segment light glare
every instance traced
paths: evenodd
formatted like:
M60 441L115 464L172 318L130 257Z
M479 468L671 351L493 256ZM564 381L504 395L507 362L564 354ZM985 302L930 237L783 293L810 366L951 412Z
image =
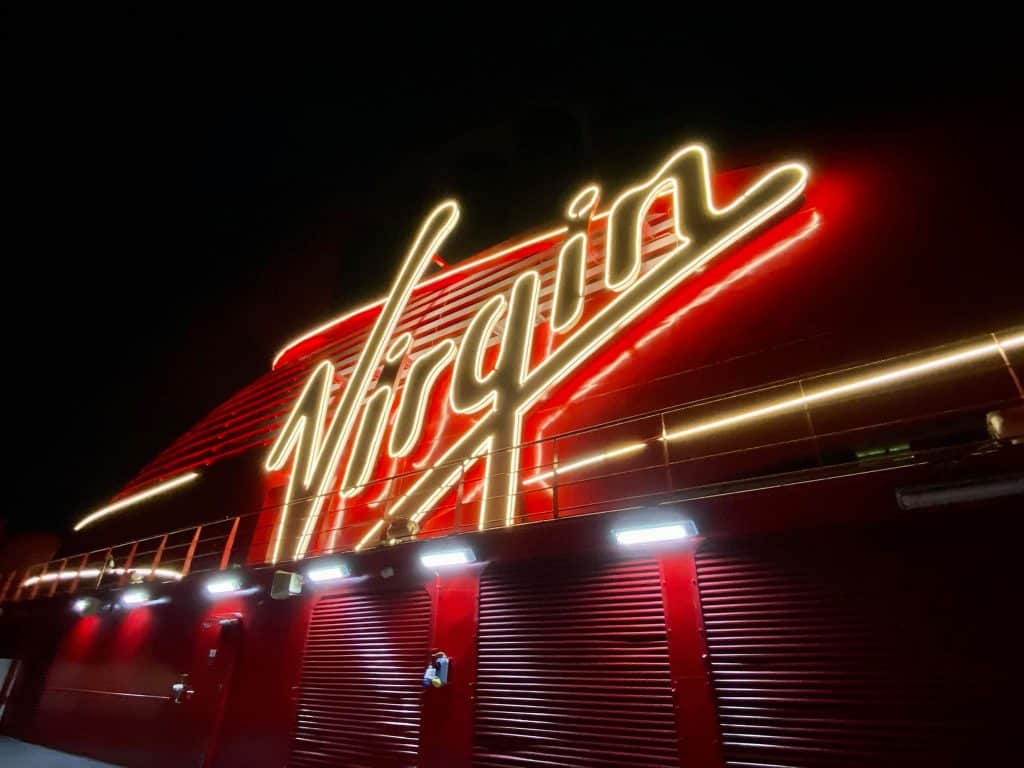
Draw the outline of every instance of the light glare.
M346 578L349 574L348 569L340 565L330 565L310 569L307 573L308 578L313 582L318 583Z
M655 526L622 529L613 532L619 545L627 546L683 539L696 535L696 526L689 520L684 522Z
M421 561L424 566L429 568L433 568L457 565L470 563L475 559L472 552L467 549L458 549L426 554L421 556Z
M146 590L138 589L133 589L125 592L122 598L122 602L126 605L137 605L149 601L149 595Z
M224 594L239 591L241 587L240 579L236 577L220 577L209 581L206 585L206 589L209 594Z
M74 602L73 609L76 613L81 614L88 612L91 606L91 601L87 598L80 598Z

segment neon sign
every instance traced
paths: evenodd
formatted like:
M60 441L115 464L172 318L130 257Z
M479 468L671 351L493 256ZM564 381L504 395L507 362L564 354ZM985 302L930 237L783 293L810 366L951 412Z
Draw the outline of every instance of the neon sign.
M581 190L569 203L558 262L549 322L555 342L547 352L533 348L539 322L540 274L532 269L518 276L508 292L489 297L470 319L458 344L448 339L419 354L411 363L398 399L396 383L413 340L410 334L393 335L412 292L459 219L459 207L453 200L442 203L426 217L397 275L331 414L327 414L336 373L332 362L322 361L312 372L266 456L267 471L289 470L285 500L272 540L270 560L305 557L324 507L336 488L342 499L360 491L384 449L392 459L409 454L420 439L427 405L441 372L452 369L447 398L453 412L475 416L475 423L441 453L358 542L357 550L383 539L414 537L425 517L471 464L484 464L478 528L512 524L519 478L521 432L525 416L552 386L579 369L628 326L691 275L742 238L766 226L800 197L809 175L806 167L792 162L773 168L723 208L712 199L710 165L706 149L692 144L674 153L648 178L618 194L607 213L597 213L600 189L592 185ZM656 200L669 198L674 247L645 271L641 260L644 220ZM612 297L585 321L586 265L592 222L606 217L603 251L603 289ZM485 366L487 347L500 328L496 360Z

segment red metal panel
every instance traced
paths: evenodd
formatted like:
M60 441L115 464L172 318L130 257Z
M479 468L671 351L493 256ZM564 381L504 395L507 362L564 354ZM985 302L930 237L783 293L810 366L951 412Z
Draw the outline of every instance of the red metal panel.
M1009 693L1000 693L999 621L1008 566L997 546L982 553L955 554L956 533L946 525L942 536L879 527L869 535L853 532L771 539L715 548L698 554L699 584L727 765L799 768L993 765L1006 731L997 723L1007 710Z
M675 542L660 555L666 620L669 630L669 651L672 665L674 694L678 717L679 750L683 765L689 768L721 768L723 762L713 693L707 661L707 650L696 579L695 544L680 547Z
M1020 324L1019 308L1008 282L991 281L1012 256L1013 233L995 207L976 204L997 194L974 165L958 162L932 141L915 140L907 147L896 137L875 147L839 146L814 153L812 181L799 208L765 232L724 254L647 312L576 373L565 378L526 417L523 440L559 437L559 444L534 444L521 453L522 479L552 463L556 449L561 466L617 444L610 429L576 436L575 431L680 406L679 418L701 417L736 404L761 405L762 388L779 383L778 395L792 396L808 382L796 379L863 363ZM674 463L666 480L687 489L852 461L858 454L908 444L914 452L947 442L967 442L985 436L978 414L1020 395L994 356L928 380L811 404L738 429L710 432L666 446L656 442L661 432L630 424L622 436L649 441L648 449L586 469L522 487L520 519L605 510L642 486L644 496L660 490L661 466L655 466L659 449ZM262 512L255 534L268 539L280 507L272 484L287 482L287 472L263 476L261 449L272 438L314 363L327 358L337 367L336 385L343 385L378 309L367 308L301 342L269 373L218 408L148 465L121 495L194 468L203 472L202 482L166 500L152 500L148 515L129 516L86 534L96 539L69 552L150 533L147 522L168 516L181 526L227 514ZM518 274L535 267L541 276L540 317L546 320L560 242L556 238L496 257L474 259L418 285L395 332L414 331L412 357L443 339L459 340L474 309L507 289ZM382 499L399 497L415 479L409 473L428 466L475 418L448 409L443 373L415 455L378 461L369 487L348 499L344 516L323 514L312 550L350 549L378 519ZM438 502L421 529L426 536L457 530L459 521L473 526L482 488L472 483ZM675 244L666 207L655 207L646 220L644 264L653 265ZM599 253L604 224L594 227L586 313L607 302ZM957 264L950 254L975 253L968 270L924 269L915 254L936 253L936 263ZM716 175L716 194L726 201L755 170ZM535 335L538 353L562 342L541 323ZM952 232L946 223L969 209L973 226ZM226 474L245 469L245 482L230 482ZM1020 369L1019 350L1008 349L1009 363ZM608 477L618 468L636 470L630 477ZM345 521L340 530L328 529L334 518ZM112 536L117 524L127 532Z
M237 627L221 627L215 620L197 626L195 606L179 600L70 619L70 625L49 668L25 736L30 740L118 765L156 767L210 765L240 639ZM175 704L171 698L173 683L181 681L184 674L195 694ZM73 616L65 601L53 606L65 616Z
M434 621L432 651L445 653L451 659L448 685L442 688L426 690L423 711L420 768L468 768L472 760L472 741L476 676L476 647L478 616L478 598L481 563L465 567L442 571L428 587L434 602Z
M637 561L581 567L559 562L488 571L481 580L477 702L474 764L478 766L678 766L676 722L659 566L655 561Z
M346 594L322 598L314 608L309 628L298 695L297 718L289 766L412 766L418 763L423 670L429 655L431 623L431 599L424 589L410 591Z

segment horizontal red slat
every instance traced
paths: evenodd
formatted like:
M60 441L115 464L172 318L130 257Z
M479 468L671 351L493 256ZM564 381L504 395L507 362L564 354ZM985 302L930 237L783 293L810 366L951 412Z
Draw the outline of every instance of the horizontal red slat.
M978 594L963 583L962 574L975 570L951 556L954 548L929 541L927 534L888 529L871 536L851 531L720 545L697 554L698 580L724 751L728 766L785 766L789 768L948 766L973 765L990 735L984 714L997 683L983 675L988 642L974 632Z
M481 581L474 761L476 766L662 766L678 764L676 723L658 564L647 561L586 567L552 566L488 570Z
M322 598L314 609L308 632L297 702L297 717L289 766L378 765L416 765L418 753L422 670L428 657L431 616L430 598L424 590L332 596Z
M314 365L329 359L337 367L341 387L362 349L375 315L369 313L356 324L326 331L322 341L299 358L265 374L220 405L141 470L122 491L121 496L158 481L266 444L272 437L299 393ZM550 305L559 248L549 245L529 255L511 260L501 259L463 273L454 284L446 287L431 286L415 291L396 329L396 334L406 331L414 333L413 355L445 338L458 339L482 301L509 288L517 276L527 269L536 269L541 276L540 309L544 313ZM674 241L664 234L672 227L666 212L656 211L649 215L648 229L652 239L645 246L645 260L653 264ZM588 275L588 294L603 287L603 274L599 269ZM595 247L602 241L599 235L595 240Z

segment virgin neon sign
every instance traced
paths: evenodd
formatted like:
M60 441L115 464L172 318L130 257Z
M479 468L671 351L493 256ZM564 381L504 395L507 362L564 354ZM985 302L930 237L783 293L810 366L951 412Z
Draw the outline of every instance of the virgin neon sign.
M685 279L741 239L767 226L801 196L809 173L803 165L788 162L770 170L724 207L716 206L711 193L711 173L707 150L692 144L674 153L648 178L619 193L606 213L598 213L599 188L586 186L569 202L548 323L558 342L539 359L533 344L539 322L540 275L531 269L518 276L509 291L488 298L473 315L458 343L447 339L419 354L411 363L399 398L397 391L398 372L414 341L409 333L394 335L398 321L430 262L456 226L461 211L454 201L444 202L427 215L395 279L332 413L328 413L335 368L330 361L321 362L312 372L266 456L267 471L289 470L285 500L273 536L271 560L305 557L327 501L335 490L344 498L360 491L384 450L393 458L409 455L421 437L425 413L440 374L450 366L452 375L446 396L453 411L474 416L474 424L442 452L357 543L358 550L384 537L415 535L425 517L470 464L484 463L478 528L513 524L516 493L521 485L519 448L524 417L554 384L572 374ZM669 197L675 243L670 252L647 270L642 269L643 221L656 199ZM613 298L585 320L586 265L592 222L606 217L603 257L604 288ZM485 367L485 351L500 322L504 323L494 364ZM294 530L294 546L285 546Z

